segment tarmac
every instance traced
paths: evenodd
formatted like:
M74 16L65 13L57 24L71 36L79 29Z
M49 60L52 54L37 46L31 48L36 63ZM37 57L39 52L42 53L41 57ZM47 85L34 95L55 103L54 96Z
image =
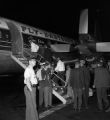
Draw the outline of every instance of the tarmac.
M16 79L10 78L0 78L1 83L0 86L0 120L25 120L25 98L23 90L23 81L18 82L16 77ZM65 105L63 105L59 100L58 102L57 98L54 98L54 102L53 103L54 107L50 109L46 110L41 108L39 110L39 119L44 120L110 120L110 112L107 113L103 111L104 112L99 112L97 109L97 100L95 95L91 96L93 97L89 97L89 107L86 111L83 106L82 109L80 112L76 111L73 110L73 103L69 103ZM110 101L110 98L109 99Z

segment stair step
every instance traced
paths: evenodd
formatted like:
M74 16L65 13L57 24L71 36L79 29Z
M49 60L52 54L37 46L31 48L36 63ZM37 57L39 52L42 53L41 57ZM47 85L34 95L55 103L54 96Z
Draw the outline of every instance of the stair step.
M16 58L20 61L28 61L26 59L22 59Z
M28 61L24 60L19 60L23 63L27 63L28 65Z
M55 83L55 85L53 89L53 94L59 99L64 103L62 104L66 104L67 100L66 99L65 91L62 90L64 89L60 89L60 85L58 89L57 86L58 86L55 80L54 82L55 77L56 78L62 81L64 84L65 86L65 81L60 78L59 76L54 73L52 79L53 79L53 83ZM47 62L45 61L49 62L46 60L44 60L46 59L42 56L38 54L34 55L30 52L27 51L29 50L25 50L24 52L24 56L25 55L30 57L35 56L37 62L38 60L39 64L41 62ZM22 59L18 59L24 64L27 64L27 60L26 62L25 60L21 58ZM27 58L27 57L26 56L26 58ZM55 88L55 86L56 86L56 87ZM62 87L61 86L61 88L62 88Z
M24 58L16 58L19 60L27 60Z
M21 59L17 58L18 60L22 61L26 61L29 62L25 59Z
M56 91L57 87L55 87L56 86L58 86L56 82L54 80L53 83L55 82L55 86L54 85L53 92L53 93L58 99L62 101L63 104L66 104L67 102L67 96L63 90L59 88L58 87L58 91L57 89ZM46 61L44 57L41 56L36 54L36 62L37 60L40 64L40 62L45 62ZM54 78L62 79L60 77L54 73L52 78L53 78L56 79ZM24 60L20 60L21 62L27 66L28 65L27 62L25 64ZM32 53L28 54L29 58L31 56L34 56L30 54ZM48 61L47 60L47 62L48 62ZM61 80L61 81L62 81L63 80ZM65 82L64 83L65 85ZM60 86L59 85L59 87L60 87Z
M23 58L23 55L19 54L12 54L18 58Z
M53 90L53 93L57 98L63 102L63 104L66 104L66 99L57 92L58 91Z
M28 64L28 62L21 62L24 64Z

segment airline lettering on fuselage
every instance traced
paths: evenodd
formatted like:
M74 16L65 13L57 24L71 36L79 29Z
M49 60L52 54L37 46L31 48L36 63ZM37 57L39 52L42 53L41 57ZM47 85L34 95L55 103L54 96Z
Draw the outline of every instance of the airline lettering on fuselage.
M60 41L63 41L63 38L62 40L60 35L52 34L54 33L45 32L45 37L53 39Z
M57 37L54 37L54 34L47 32L45 32L45 36L46 38L57 39Z
M45 44L45 42L39 39L38 38L38 43L41 44Z
M36 33L38 33L33 29L28 27L22 26L21 27L21 31L24 33L30 34L37 35Z
M54 39L59 41L63 41L63 40L62 36L58 35L48 32L39 30L32 28L24 26L21 26L21 32L34 35L37 36L46 38L50 39Z

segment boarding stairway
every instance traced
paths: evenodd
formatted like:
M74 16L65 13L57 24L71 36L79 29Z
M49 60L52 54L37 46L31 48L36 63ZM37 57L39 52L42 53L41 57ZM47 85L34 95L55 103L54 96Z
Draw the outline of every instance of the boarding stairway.
M27 58L26 58L22 55L15 55L11 54L11 58L18 63L21 67L25 69L28 65L28 61Z
M69 101L67 99L66 88L64 87L65 85L65 81L57 75L58 74L54 72L53 74L52 72L51 82L52 80L53 90L53 94L64 104L65 104ZM24 55L12 55L14 54L11 55L12 59L18 63L21 67L25 69L28 65L28 59L26 58L32 57L30 58L35 57L37 62L40 63L44 61L46 59L42 57L44 56L40 56L42 55L36 53L36 56L32 56L34 55L30 53L32 52L28 49L24 49ZM56 80L61 82L62 84L62 86L59 85L56 81ZM46 62L48 62L47 60Z

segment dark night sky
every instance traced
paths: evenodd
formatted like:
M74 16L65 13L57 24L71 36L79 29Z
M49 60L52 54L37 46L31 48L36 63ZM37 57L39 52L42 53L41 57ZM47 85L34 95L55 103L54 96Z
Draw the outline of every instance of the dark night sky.
M78 27L80 11L85 8L89 8L89 9L93 19L95 17L93 16L98 16L99 21L97 22L101 24L102 25L98 25L105 29L105 24L102 23L106 23L107 27L106 25L107 30L109 28L107 24L108 21L110 25L110 23L108 19L110 15L107 14L108 10L109 10L109 6L107 2L94 2L92 1L88 3L88 1L87 0L85 1L83 0L82 2L79 0L68 2L61 2L51 0L51 2L47 1L46 2L42 1L43 2L38 1L34 2L29 2L23 3L17 2L6 4L7 3L0 4L1 8L0 6L1 15L0 16L15 20L29 25L43 29L49 31L63 35L69 37L76 38L76 37L78 33ZM106 30L107 34L108 33L110 32ZM106 21L105 18L107 19L107 22L104 21ZM103 31L102 29L102 31L100 30L102 33Z

